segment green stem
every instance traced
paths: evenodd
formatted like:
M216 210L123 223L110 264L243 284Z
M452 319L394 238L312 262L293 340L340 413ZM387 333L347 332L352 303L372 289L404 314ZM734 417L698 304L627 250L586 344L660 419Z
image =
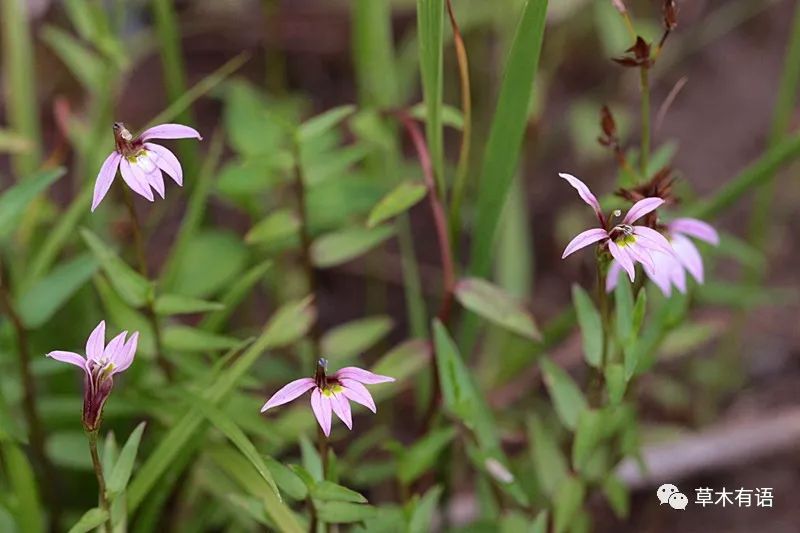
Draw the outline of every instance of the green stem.
M125 203L128 210L133 233L139 272L144 277L149 279L143 234L141 224L137 215L132 195L126 186L121 184ZM144 311L153 332L155 348L155 358L157 363L164 373L170 383L174 380L174 374L172 366L166 358L164 354L161 327L155 310L153 298L148 296Z
M597 283L597 295L603 331L603 346L599 368L593 368L589 386L588 395L590 405L594 408L598 408L602 406L602 397L604 378L604 372L608 356L607 352L611 334L611 321L609 301L605 286L606 269L603 264L602 257L598 256L596 261Z
M647 180L648 174L648 162L650 150L650 105L649 72L648 67L644 66L640 68L641 109L641 147L640 164L641 180Z
M101 508L108 513L108 518L104 523L104 529L106 533L112 533L111 517L111 512L106 493L106 484L102 465L97 448L97 442L98 430L86 432L92 459L93 467L97 480L98 485L99 501Z

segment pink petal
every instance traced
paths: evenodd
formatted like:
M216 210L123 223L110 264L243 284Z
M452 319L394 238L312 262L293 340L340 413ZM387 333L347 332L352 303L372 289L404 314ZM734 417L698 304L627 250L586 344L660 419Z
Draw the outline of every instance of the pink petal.
M180 186L182 186L183 180L183 176L181 164L175 155L171 151L164 147L153 143L145 143L144 147L149 151L157 166L166 173Z
M646 248L635 242L626 247L625 250L632 259L651 269L654 269L654 262L652 257Z
M94 212L97 207L107 193L114 180L122 156L118 152L114 151L105 160L97 176L94 189L91 211Z
M607 274L606 283L606 292L612 292L615 288L618 282L620 273L622 269L618 261L612 261Z
M716 230L711 226L705 222L697 219L689 218L679 218L668 224L669 230L675 233L682 233L704 241L714 245L719 245L719 236Z
M625 216L622 223L625 224L631 224L640 218L656 209L664 204L664 200L656 197L651 197L640 200L634 204Z
M606 230L602 228L594 228L582 232L572 239L565 249L562 255L562 260L576 251L608 237L608 234Z
M567 181L577 190L580 197L586 203L594 210L598 217L602 220L602 215L600 205L598 201L586 184L576 177L566 173L560 173L558 175Z
M344 367L332 375L332 378L337 380L344 379L351 379L366 384L374 384L388 382L395 382L394 378L373 373L357 367Z
M359 382L349 379L341 379L340 384L343 388L342 392L348 399L364 406L371 410L374 414L376 411L376 407L373 399L366 387Z
M128 339L117 353L117 355L115 359L111 361L114 365L113 373L118 373L124 371L132 364L135 354L138 342L139 332L134 332Z
M90 335L86 344L86 355L89 360L98 360L102 358L105 346L105 334L106 326L105 321L101 321L95 328Z
M686 237L680 234L674 234L672 240L672 245L676 255L680 262L700 284L704 279L704 269L701 255L695 245Z
M132 172L137 180L148 192L152 187L163 199L165 192L164 182L160 171L153 161L145 156L137 158L137 162L131 162L130 167ZM157 176L154 175L155 172L159 172Z
M625 250L617 245L613 240L609 240L608 244L609 246L609 250L614 258L618 261L621 266L627 273L632 283L635 278L635 271L633 263L630 257Z
M261 413L273 407L279 406L294 400L312 388L316 386L314 379L310 378L301 378L287 384L270 397L261 409Z
M162 199L165 198L165 184L161 170L157 167L155 167L152 172L144 174L147 181L149 185L153 187Z
M202 137L197 130L188 126L177 124L161 124L148 129L141 134L140 139L142 141L146 141L150 139L172 139L195 138L202 140Z
M654 255L656 266L652 271L648 271L647 275L667 298L671 295L672 286L671 282L673 275L671 271L674 267L673 261L672 257L660 252L656 252Z
M330 400L331 406L334 412L351 431L352 429L352 416L349 402L343 394L338 393L334 393Z
M141 181L140 175L133 170L137 167L131 164L127 159L123 158L120 165L120 171L123 179L128 186L136 193L150 201L154 201L154 197L148 183L145 181Z
M655 250L660 251L669 255L674 255L674 252L670 243L662 234L657 231L645 226L633 226L634 234L637 238L637 244Z
M104 352L103 357L107 362L115 362L117 358L125 343L125 341L128 331L123 331L111 340L106 347Z
M311 401L312 410L316 418L326 437L330 435L332 416L332 410L330 398L321 394L320 389L317 388L312 392Z
M76 353L67 351L51 351L45 355L58 361L68 363L80 367L85 370L85 366L86 360L80 355Z

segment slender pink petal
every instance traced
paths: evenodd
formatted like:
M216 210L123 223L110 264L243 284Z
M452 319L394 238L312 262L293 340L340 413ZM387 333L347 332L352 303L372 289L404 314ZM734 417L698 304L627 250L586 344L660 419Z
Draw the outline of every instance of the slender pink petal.
M649 198L645 198L635 203L627 213L624 218L622 224L631 224L640 218L656 209L664 204L664 200L656 197L651 197Z
M357 381L349 379L341 379L340 384L343 388L342 392L347 398L368 408L374 413L376 412L376 406L371 395L364 385Z
M609 240L608 244L609 246L609 250L612 255L626 271L632 283L635 278L635 269L631 258L624 249L617 245L613 240Z
M161 124L148 129L141 134L140 139L142 141L146 141L150 139L172 139L195 138L202 140L202 137L197 130L188 126L177 124Z
M343 394L338 393L334 393L330 399L331 406L334 412L351 431L352 429L352 416L349 402Z
M271 408L279 406L294 400L312 388L316 386L314 379L310 378L302 378L291 382L284 386L271 396L261 409L261 413Z
M86 355L89 360L98 360L102 358L105 347L105 335L106 325L104 320L97 325L88 338L86 345Z
M123 158L120 164L120 171L123 179L128 186L136 193L150 201L154 201L154 197L149 185L146 181L141 181L139 174L133 170L137 167L131 164L127 159Z
M686 274L682 265L675 259L673 259L675 267L670 271L670 277L673 285L682 293L687 293L687 285Z
M704 282L704 269L701 255L695 245L686 237L680 234L674 234L672 240L672 245L676 255L680 262L699 283Z
M678 218L667 225L671 232L685 234L715 245L719 245L719 236L716 230L711 226L705 222L697 219L689 218Z
M105 348L103 358L107 362L115 362L125 343L126 338L128 331L123 331L112 339Z
M107 193L115 178L120 161L122 157L118 152L114 151L107 158L102 165L95 182L91 211L94 211Z
M85 365L86 361L82 356L76 353L67 351L57 351L50 351L46 356L54 359L58 361L68 363L85 369Z
M608 234L606 230L602 228L594 228L582 232L572 239L565 249L562 255L562 260L576 251L608 237Z
M171 151L164 147L153 143L145 143L144 147L149 151L157 166L166 173L180 186L182 186L183 178L182 166L177 158Z
M337 380L342 379L350 379L358 381L365 384L374 384L388 382L394 382L395 378L376 374L366 370L356 367L344 367L333 374L332 378Z
M673 275L671 271L675 268L675 260L669 255L659 252L655 252L654 257L656 265L653 271L646 272L648 276L661 291L665 296L670 297L672 290L672 284L671 282ZM680 270L680 265L677 266Z
M577 190L580 197L586 203L594 210L599 219L603 218L599 202L590 190L587 185L575 176L565 173L559 173L559 176L567 181Z
M662 234L657 231L645 226L640 226L633 226L634 234L637 238L637 243L644 247L663 252L669 255L674 255L674 251L670 243Z
M622 269L619 263L615 260L613 260L610 265L607 275L606 282L606 292L612 292L615 288L619 280L619 275Z
M145 174L144 176L148 183L159 195L162 199L165 198L165 184L162 172L159 167L155 167L152 172Z
M626 247L625 250L632 259L651 269L654 268L654 262L652 257L647 248L642 246L637 242L635 242Z
M117 353L117 355L115 359L111 361L114 365L113 373L118 373L124 371L132 364L138 343L139 332L134 332L128 339Z
M330 398L322 395L319 388L317 388L312 392L311 401L312 410L316 418L326 437L330 435L332 416L332 408Z

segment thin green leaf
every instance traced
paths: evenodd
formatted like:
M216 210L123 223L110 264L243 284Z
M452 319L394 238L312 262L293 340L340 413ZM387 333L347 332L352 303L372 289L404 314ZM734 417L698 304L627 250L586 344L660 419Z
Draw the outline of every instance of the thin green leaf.
M618 519L623 520L628 518L630 510L630 495L626 486L615 476L611 473L605 480L602 485L602 491L611 505L611 507Z
M108 478L107 491L109 498L113 500L116 496L124 491L127 485L131 475L141 439L146 423L142 421L134 430L131 434L123 447L110 475Z
M355 491L327 480L316 483L310 492L312 497L316 500L323 501L336 501L358 503L366 503L367 499L362 495Z
M200 322L199 328L210 331L219 331L224 326L226 321L244 299L251 294L255 285L262 280L267 272L272 267L272 262L266 261L251 268L238 278L222 296L219 301L224 307L223 309L209 314Z
M484 156L479 186L475 236L472 248L469 272L473 275L485 277L489 274L496 231L516 169L520 150L528 118L527 110L530 106L533 82L537 69L545 27L547 0L528 0L524 6L504 72L504 77Z
M354 113L357 108L353 105L344 105L329 110L308 120L299 126L297 134L298 140L302 143L306 143L312 141L317 137L326 133L337 126L344 120Z
M44 278L40 280L23 293L18 302L18 312L24 324L30 329L35 329L45 324L56 312L62 308L79 289L89 281L98 268L98 263L90 254L83 254L58 266Z
M580 413L573 443L572 452L572 459L573 467L578 471L584 471L586 464L592 453L602 438L604 420L599 411L589 409L585 409Z
M532 340L541 340L541 334L531 314L522 305L500 288L484 280L476 278L468 278L458 281L455 290L456 297L463 306L495 324Z
M274 458L267 456L262 456L264 462L282 493L295 500L304 500L308 494L308 488L301 478L290 468Z
M415 504L408 526L407 533L427 533L433 530L432 523L434 515L443 491L442 486L436 485L428 490Z
M179 326L169 326L164 330L163 337L164 346L168 350L195 352L201 352L223 350L231 349L239 344L240 340L229 336L225 336L186 326Z
M119 295L125 302L133 307L142 307L148 299L153 288L149 281L131 268L98 237L87 228L82 228L80 232L82 237L106 274L109 281Z
M533 416L528 420L528 431L530 447L534 468L541 486L546 494L552 497L555 493L563 480L567 478L569 471L567 462L552 431L545 426L539 417Z
M2 436L4 441L0 441L0 451L3 461L3 473L16 502L13 513L22 532L40 532L45 530L44 517L44 510L41 506L34 471L27 457L17 445L7 440Z
M566 427L573 430L577 427L579 416L587 407L586 400L578 387L572 379L562 368L555 364L548 357L542 357L540 364L543 374L544 382L553 401L556 412Z
M99 527L108 520L109 516L108 512L106 510L99 508L93 508L85 512L77 523L70 528L69 533L87 533Z
M6 190L0 196L0 241L8 235L18 226L18 221L33 200L48 187L65 173L63 166L58 168L44 171L23 179L17 184Z
M360 522L367 519L372 518L376 515L377 511L375 507L369 505L346 502L332 501L320 501L315 503L315 507L319 520L329 523L349 523Z
M239 450L242 454L252 465L263 479L272 489L280 501L281 498L278 487L269 469L256 448L241 428L228 416L207 399L194 394L188 393L192 406L201 412L203 416L209 420L213 426L226 436Z
M619 363L611 363L605 367L605 382L610 404L618 405L622 401L626 389L627 381L624 365Z
M389 238L394 234L394 228L384 226L372 229L364 229L360 228L343 230L325 235L314 241L311 248L312 259L317 266L321 268L333 267L360 256Z
M432 431L409 446L401 449L397 464L397 477L404 485L409 485L435 465L442 451L453 439L456 433L455 428L450 427Z
M614 291L615 296L616 328L617 341L622 344L629 341L633 327L633 312L634 302L631 284L625 281L618 282Z
M586 361L592 366L596 368L600 368L602 361L604 337L602 320L600 314L594 305L590 297L579 285L575 284L572 288L573 303L576 310L577 320L580 328L583 344L583 350Z
M70 71L89 91L94 93L103 89L106 77L104 71L106 66L100 57L66 32L54 26L46 26L41 33L41 38L66 65Z
M287 242L299 242L300 219L294 211L287 209L280 209L271 213L251 228L245 236L245 241L249 244L257 244L271 248Z
M158 297L155 302L154 309L157 314L167 316L199 313L222 310L225 306L219 303L190 297L172 294L165 294Z
M586 490L582 480L573 477L570 477L561 485L554 499L554 533L562 533L566 531L575 518L577 513L580 509L584 499Z
M444 174L442 117L443 95L443 38L444 0L417 0L417 28L419 43L419 60L423 91L423 99L426 109L426 136L435 177L440 198L446 198L446 188Z
M363 318L346 323L326 332L321 339L321 345L322 351L330 361L338 362L348 360L364 352L383 338L390 332L393 326L392 318L385 316L376 316Z
M406 181L399 184L382 198L369 214L366 227L373 228L386 221L400 214L405 212L415 205L425 197L427 193L427 189L424 184L413 181Z

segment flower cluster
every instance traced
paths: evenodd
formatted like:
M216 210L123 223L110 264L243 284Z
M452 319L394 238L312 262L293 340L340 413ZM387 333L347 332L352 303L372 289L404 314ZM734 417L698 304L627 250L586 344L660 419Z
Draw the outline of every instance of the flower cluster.
M654 211L665 204L665 199L657 197L644 197L635 202L619 223L613 224L613 219L622 215L618 210L608 219L602 212L598 201L585 183L570 174L561 173L560 176L573 186L585 203L592 207L599 221L599 227L587 230L577 235L565 248L562 258L595 243L609 252L613 259L606 278L606 290L611 291L617 284L620 271L624 269L633 283L635 276L635 264L640 263L647 275L665 295L670 296L673 286L681 292L686 292L686 270L699 282L703 283L704 275L702 259L696 247L688 237L693 237L712 244L718 244L719 238L717 232L705 222L690 218L680 218L664 225L658 224ZM654 227L633 224L652 212L648 218Z
M348 428L352 430L352 416L349 401L357 402L376 413L376 408L373 398L364 385L396 381L393 378L373 373L357 367L345 367L330 375L327 375L327 360L322 358L318 361L315 378L302 378L288 383L269 398L262 408L260 412L288 403L312 389L311 400L312 410L325 436L329 436L331 429L332 413L336 414Z
M86 357L74 352L66 351L51 351L46 355L54 359L80 367L84 372L84 391L83 424L85 429L90 432L98 430L103 408L113 386L113 376L127 369L133 361L138 342L139 333L135 332L128 337L128 332L124 331L116 336L106 346L105 341L105 334L106 326L105 321L101 321L91 333L85 347Z

